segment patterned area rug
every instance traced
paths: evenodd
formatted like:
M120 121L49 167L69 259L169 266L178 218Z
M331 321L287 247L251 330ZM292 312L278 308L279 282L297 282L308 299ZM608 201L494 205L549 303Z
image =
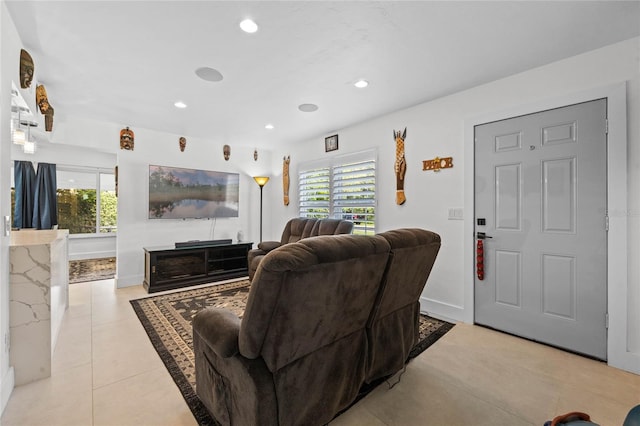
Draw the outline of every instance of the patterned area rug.
M115 278L116 270L116 257L110 257L108 258L103 258L76 260L69 261L69 284Z
M132 300L131 304L147 333L152 343L181 392L199 425L217 425L218 423L212 418L195 393L195 369L192 336L192 320L196 313L206 307L220 307L228 309L242 317L250 288L248 279L234 282L209 286L167 294ZM421 314L420 323L420 340L411 351L409 359L416 357L451 329L454 325ZM376 386L372 386L362 390L357 400L363 397Z

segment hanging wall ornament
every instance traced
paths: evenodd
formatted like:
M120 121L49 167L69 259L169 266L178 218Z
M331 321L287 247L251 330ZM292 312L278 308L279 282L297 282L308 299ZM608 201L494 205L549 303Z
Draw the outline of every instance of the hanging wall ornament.
M254 156L254 161L257 161L258 159L258 153L256 149L254 149L253 158Z
M283 157L283 185L284 203L285 207L289 205L289 191L290 177L289 172L290 156Z
M45 130L49 132L52 131L54 110L52 106L50 105L45 87L42 85L36 85L36 103L40 111L45 117Z
M129 129L129 127L125 127L127 128L121 130L120 133L120 149L130 150L134 151L134 132Z
M223 147L223 153L225 161L228 161L230 157L230 146L226 144Z
M180 137L179 140L179 147L181 152L185 152L184 151L186 147L186 142L187 142L185 137Z
M33 79L34 73L34 63L32 58L29 53L25 50L21 48L20 57L20 67L19 71L20 85L23 89L29 88Z
M404 180L406 172L406 163L404 149L406 134L406 127L402 134L398 131L394 131L393 133L396 144L396 148L395 165L394 165L396 177L396 204L401 205L405 203L406 199L404 191Z
M53 124L54 110L54 109L50 104L45 114L45 131L50 132L52 131Z

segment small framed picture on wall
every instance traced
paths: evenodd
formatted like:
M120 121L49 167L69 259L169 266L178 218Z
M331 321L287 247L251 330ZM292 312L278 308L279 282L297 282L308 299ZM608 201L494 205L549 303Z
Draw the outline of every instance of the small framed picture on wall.
M337 134L325 138L325 152L329 152L331 151L338 150L338 136Z

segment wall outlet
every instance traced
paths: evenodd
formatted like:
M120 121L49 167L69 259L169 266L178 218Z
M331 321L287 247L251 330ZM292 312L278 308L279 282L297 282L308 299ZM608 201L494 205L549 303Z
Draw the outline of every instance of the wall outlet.
M4 236L8 236L10 235L11 225L10 216L4 216L3 221L4 219Z

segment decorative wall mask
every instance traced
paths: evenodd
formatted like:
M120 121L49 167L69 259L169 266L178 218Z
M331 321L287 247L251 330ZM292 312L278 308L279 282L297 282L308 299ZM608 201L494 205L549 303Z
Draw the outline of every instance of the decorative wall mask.
M53 125L54 109L50 104L45 114L45 129L47 132L51 132L52 130Z
M127 128L121 130L120 133L120 149L130 150L134 151L134 132L129 129L129 127L125 127Z
M45 114L49 107L49 104L46 90L44 86L45 85L37 85L36 88L36 104L38 105L39 109L42 114Z
M186 142L187 142L185 137L180 137L179 139L179 143L180 151L183 153L186 147Z
M253 158L254 156L254 161L257 161L258 159L258 153L256 149L254 149Z
M230 157L230 146L226 144L223 147L223 153L225 161L228 161Z
M285 207L289 205L289 193L290 177L289 172L290 156L283 157L283 185L284 203Z
M404 180L406 172L406 164L404 148L406 135L406 126L402 134L398 131L394 131L393 133L396 144L396 148L395 165L394 165L396 177L396 204L401 205L405 203L406 199L404 191Z
M34 73L34 63L32 58L29 53L25 50L21 48L20 57L20 67L19 71L20 83L22 89L29 88L33 79Z
M53 124L54 108L50 105L45 87L42 85L36 85L36 103L40 111L45 117L45 131L52 131Z

